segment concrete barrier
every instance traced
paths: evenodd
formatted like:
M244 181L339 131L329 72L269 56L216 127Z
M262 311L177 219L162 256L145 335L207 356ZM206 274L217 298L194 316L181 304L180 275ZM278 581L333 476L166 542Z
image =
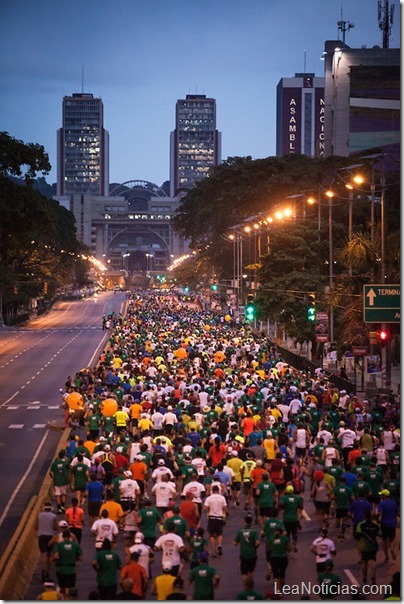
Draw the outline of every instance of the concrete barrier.
M0 560L0 600L24 600L39 558L39 553L36 528L38 515L46 501L52 501L52 480L49 474L50 467L54 459L52 459L39 493L31 499L7 548ZM56 451L66 447L70 433L70 428L66 428L63 433Z

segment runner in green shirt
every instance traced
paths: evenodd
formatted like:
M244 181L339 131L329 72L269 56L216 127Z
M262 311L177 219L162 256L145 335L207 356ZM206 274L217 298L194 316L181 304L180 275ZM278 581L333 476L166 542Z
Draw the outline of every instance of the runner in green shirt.
M136 520L138 524L138 530L144 534L144 543L153 548L156 541L156 527L161 522L162 518L158 510L154 507L152 507L150 500L145 500L143 505L145 506L137 512Z
M204 532L205 532L203 527L198 527L196 532L194 536L190 540L190 568L192 569L199 565L199 554L204 551L207 552L208 541L204 537Z
M289 538L278 530L275 530L274 537L272 544L272 553L271 562L274 578L274 584L275 594L278 594L282 592L282 588L285 583L285 575L288 564L288 553L290 546L290 542Z
M236 595L236 600L246 600L250 601L259 600L265 600L264 596L258 592L254 590L254 580L250 577L246 579L244 586L245 588L240 592Z
M58 586L62 594L64 594L68 588L75 587L76 583L76 563L83 558L83 552L77 540L71 540L71 533L69 529L64 529L62 535L62 540L54 545L53 550L53 558L56 562L56 573Z
M53 480L54 488L54 494L59 513L63 513L65 510L65 504L67 492L67 487L69 484L69 464L66 458L65 450L61 450L57 458L53 462L50 468L50 475Z
M288 485L285 490L285 494L280 498L279 505L283 510L283 520L288 537L292 536L293 547L293 551L297 552L298 527L303 509L303 499L301 496L294 494L294 489L292 485Z
M240 545L240 569L243 582L247 577L252 577L254 572L257 561L257 550L260 544L260 538L256 530L252 526L253 517L249 515L245 517L245 524L244 528L238 531L233 541L233 545Z
M184 541L189 538L190 534L188 523L180 514L180 510L179 505L174 505L172 509L174 515L166 519L163 525L163 529L167 532L169 523L174 523L174 530L175 534L179 535Z
M281 535L286 533L284 525L282 521L277 518L278 514L278 509L274 508L272 511L271 517L265 521L263 526L263 530L261 534L265 539L266 554L267 568L267 574L266 579L269 580L271 579L271 574L272 570L271 566L272 548L273 539L275 538L275 531L279 531Z
M102 548L97 550L95 557L92 561L92 565L97 573L97 589L101 600L114 600L117 592L118 579L117 576L117 571L121 569L121 560L118 554L112 548L111 541L106 538L103 543Z
M345 533L348 523L349 508L353 498L352 489L346 485L346 480L344 476L340 477L340 482L333 490L333 496L335 500L335 510L336 518L337 536L340 541L343 541L345 537Z
M208 554L202 551L199 555L199 565L195 567L190 571L189 578L189 584L194 584L192 600L214 600L214 592L219 584L220 578L216 569L208 565Z
M338 599L338 588L342 583L340 577L332 572L333 566L333 561L328 559L325 563L325 571L319 574L319 583L321 587L320 600Z
M257 486L256 490L256 494L258 498L258 503L260 519L260 524L262 530L265 518L269 518L272 514L274 508L276 507L278 499L278 492L275 486L269 479L269 475L266 473L262 475L262 480Z

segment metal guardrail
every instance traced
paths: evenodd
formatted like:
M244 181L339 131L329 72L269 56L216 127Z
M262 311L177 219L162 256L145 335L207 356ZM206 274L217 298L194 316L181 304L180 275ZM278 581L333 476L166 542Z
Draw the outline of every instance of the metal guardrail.
M280 354L282 358L287 363L299 371L307 371L314 375L315 369L319 368L320 365L308 360L307 358L300 356L285 348L283 348L274 342L269 342L269 344L275 348ZM324 373L329 383L340 390L346 390L348 394L356 394L356 385L350 381L325 370Z

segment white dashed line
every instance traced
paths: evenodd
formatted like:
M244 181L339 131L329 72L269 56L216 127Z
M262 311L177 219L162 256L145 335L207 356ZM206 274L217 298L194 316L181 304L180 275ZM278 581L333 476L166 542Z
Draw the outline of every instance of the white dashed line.
M9 424L9 429L20 429L24 427L24 424L11 424L10 426Z
M36 429L41 428L45 428L47 424L34 424L33 428Z
M15 410L19 408L19 406L9 406L5 408L8 410Z
M27 406L27 409L30 410L36 410L40 409L40 406Z

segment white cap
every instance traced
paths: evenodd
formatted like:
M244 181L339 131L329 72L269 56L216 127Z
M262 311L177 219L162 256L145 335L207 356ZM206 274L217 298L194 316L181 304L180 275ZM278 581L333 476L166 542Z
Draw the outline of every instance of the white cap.
M172 411L172 406L168 406L167 409L167 411Z
M126 476L128 478L132 478L132 474L131 471L127 470L125 471L124 472L124 476Z
M137 532L135 536L134 542L137 543L142 543L144 540L144 534L140 532Z
M231 453L232 456L238 456L238 452L236 450L232 450Z
M66 520L60 520L58 524L59 528L68 528L68 524Z
M158 464L159 465L165 465L165 461L163 459L159 459Z
M110 451L111 449L110 445L109 444L105 444L107 445L104 445L104 451Z

